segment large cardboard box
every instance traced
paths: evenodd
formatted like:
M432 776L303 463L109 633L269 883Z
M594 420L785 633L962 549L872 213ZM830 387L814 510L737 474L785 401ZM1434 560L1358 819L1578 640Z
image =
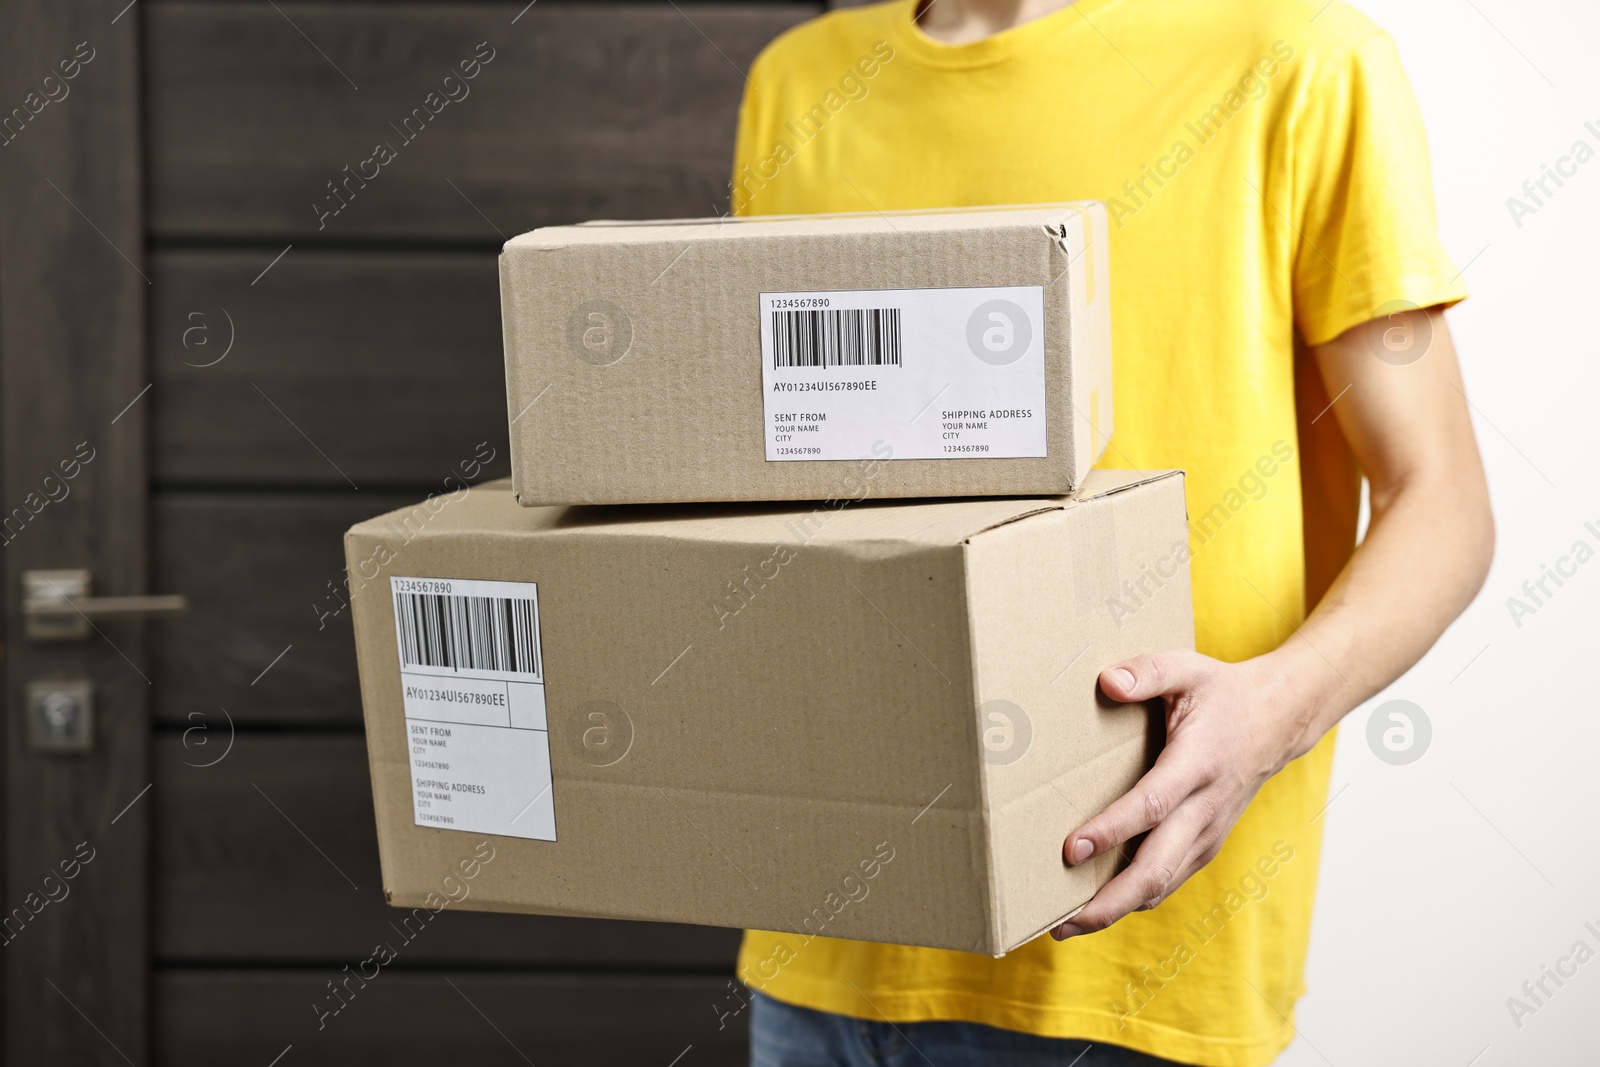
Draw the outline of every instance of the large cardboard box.
M1088 202L1001 210L596 223L538 229L507 242L500 261L513 474L517 499L524 505L821 499L856 462L891 458L874 487L877 497L1062 494L1073 490L1101 453L1112 429L1107 223L1101 203Z
M466 864L475 878L460 908L689 922L1005 953L1077 909L1115 872L1116 854L1070 869L1060 855L1066 833L1130 787L1151 761L1162 730L1159 710L1111 703L1096 688L1099 671L1135 653L1193 645L1181 474L1093 472L1079 497L901 503L866 501L885 465L858 468L859 488L826 507L520 508L501 482L359 523L346 540L385 895L399 907L432 907Z

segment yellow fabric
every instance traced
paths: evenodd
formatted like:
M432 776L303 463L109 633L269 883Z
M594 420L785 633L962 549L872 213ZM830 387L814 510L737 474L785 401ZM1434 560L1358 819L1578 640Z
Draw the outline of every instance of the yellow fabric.
M1270 0L1088 0L969 46L943 46L916 27L910 0L828 13L781 36L753 64L740 118L732 197L739 214L876 211L1099 198L1110 207L1115 433L1103 463L1117 467L1186 468L1198 648L1230 661L1272 650L1305 614L1307 551L1321 532L1340 558L1349 554L1353 527L1343 518L1324 531L1302 529L1302 476L1295 394L1298 352L1377 316L1394 299L1420 306L1453 303L1466 294L1436 235L1428 160L1420 118L1391 39L1348 6ZM1181 1062L1223 1066L1268 1064L1289 1042L1302 980L1331 755L1331 737L1266 785L1213 863L1157 909L1133 915L1104 932L1057 943L1045 936L1002 958L755 931L745 935L739 974L753 987L781 1000L867 1019L966 1019L1041 1034L1120 1044ZM1347 497L1356 482L1332 476L1307 480ZM1306 513L1353 516L1348 497Z

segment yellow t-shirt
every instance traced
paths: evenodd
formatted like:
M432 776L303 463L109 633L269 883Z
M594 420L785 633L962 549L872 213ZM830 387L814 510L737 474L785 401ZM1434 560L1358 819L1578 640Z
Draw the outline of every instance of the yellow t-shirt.
M1110 208L1115 426L1106 465L1186 469L1198 649L1231 662L1270 651L1289 635L1353 546L1358 480L1332 417L1310 422L1328 400L1303 351L1406 301L1415 307L1454 303L1466 294L1437 237L1424 130L1392 40L1349 6L1274 0L1087 0L971 45L944 46L915 26L912 0L830 12L779 37L753 64L740 119L732 196L738 214L884 211L1096 198ZM1293 1003L1300 995L1331 756L1331 736L1265 786L1214 861L1156 909L1060 944L1045 936L1003 957L750 931L740 954L740 976L754 988L783 1001L864 1018L969 1020L1035 1033L1119 1044L1181 1062L1228 1067L1269 1063L1291 1040Z

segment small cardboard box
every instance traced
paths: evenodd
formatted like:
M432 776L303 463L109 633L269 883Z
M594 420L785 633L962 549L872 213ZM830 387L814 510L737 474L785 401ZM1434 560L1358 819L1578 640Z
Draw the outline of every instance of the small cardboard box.
M464 861L475 876L460 908L744 926L1000 954L1026 942L1080 906L1115 872L1116 854L1070 869L1060 856L1065 834L1130 787L1153 759L1163 723L1159 710L1110 702L1096 688L1099 671L1137 653L1193 645L1181 474L1094 471L1078 497L898 503L863 500L886 467L858 468L861 489L830 507L518 508L503 481L357 524L345 538L386 897L403 908L436 906ZM1144 582L1136 611L1118 603L1124 580Z
M500 261L513 475L517 500L526 505L821 499L855 463L889 459L874 488L878 498L1064 494L1073 491L1102 452L1112 427L1107 223L1101 203L919 213L601 222L536 230L507 242Z

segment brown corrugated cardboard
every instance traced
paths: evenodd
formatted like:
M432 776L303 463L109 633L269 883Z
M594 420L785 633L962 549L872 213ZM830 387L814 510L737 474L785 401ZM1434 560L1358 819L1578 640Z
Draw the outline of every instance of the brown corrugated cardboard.
M1112 431L1108 231L1101 203L1082 203L942 212L603 222L536 230L508 241L501 257L501 284L514 486L525 505L821 499L856 463L891 458L874 487L879 498L1062 494L1072 491L1101 453Z
M837 501L834 507L518 508L501 482L360 523L346 539L384 887L396 906L436 906L459 863L488 855L460 908L690 922L875 940L999 954L1024 943L1080 906L1114 872L1115 854L1069 869L1060 856L1064 835L1134 783L1159 743L1160 714L1099 696L1097 672L1137 653L1192 645L1182 478L1178 473L1093 472L1078 496L915 503ZM1123 581L1144 583L1132 611Z

